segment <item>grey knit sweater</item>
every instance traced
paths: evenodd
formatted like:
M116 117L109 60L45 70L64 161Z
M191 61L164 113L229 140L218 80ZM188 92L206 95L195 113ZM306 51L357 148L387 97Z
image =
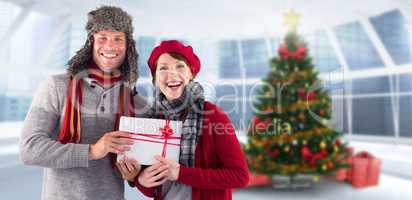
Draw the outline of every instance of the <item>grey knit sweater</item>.
M120 82L111 88L106 90L101 87L88 78L83 79L83 98L81 124L82 132L80 144L62 144L56 141L58 137L60 126L63 116L67 88L69 76L64 74L53 76L41 86L35 95L30 109L25 119L22 131L20 143L20 156L24 164L44 167L42 200L124 200L124 182L121 177L120 173L112 168L109 156L99 160L92 161L88 161L89 144L96 143L99 138L105 133L113 131L115 116L118 107L117 103L118 99ZM140 117L146 116L145 112L149 107L145 100L140 95L135 95L134 98L137 115Z

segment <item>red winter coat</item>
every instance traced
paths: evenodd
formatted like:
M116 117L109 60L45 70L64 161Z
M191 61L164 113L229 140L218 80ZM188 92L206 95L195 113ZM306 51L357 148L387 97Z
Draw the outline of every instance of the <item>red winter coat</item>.
M209 102L205 102L204 107L205 114L203 116L203 132L195 151L195 167L186 167L181 165L178 180L181 183L188 185L192 187L192 200L228 200L232 199L232 194L231 189L243 187L247 185L249 178L249 173L243 152L237 139L233 126L225 113L215 105ZM135 184L138 189L145 195L149 197L154 197L154 193L152 188L147 188L139 184L136 178Z

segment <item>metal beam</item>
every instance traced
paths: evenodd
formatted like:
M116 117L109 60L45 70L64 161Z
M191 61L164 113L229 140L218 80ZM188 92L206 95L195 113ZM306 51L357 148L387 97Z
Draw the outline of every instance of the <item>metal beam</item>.
M366 69L347 72L343 78L342 74L338 72L334 72L325 74L325 73L320 74L320 78L325 79L326 79L330 77L331 80L347 80L364 78L375 77L383 76L388 75L395 75L408 73L412 73L412 64L408 64L404 65L399 65L395 67L391 66L390 67L380 68Z
M349 73L349 67L347 62L345 58L337 37L331 27L327 27L329 28L326 28L326 33L329 40L340 64L342 65L343 73L342 75L342 72L334 72L335 76L340 76L343 82L345 80L345 76ZM352 116L352 98L349 97L345 99L347 107L346 110L343 111L347 113L348 129L348 134L351 135L353 131L352 128L353 123ZM352 94L352 84L351 80L344 83L345 87L344 89L345 93L346 94ZM332 73L325 74L329 79L334 80L332 74ZM322 78L322 75L318 77ZM337 80L339 79L334 79Z
M372 43L378 53L379 57L383 60L384 63L386 68L391 68L396 66L396 65L389 53L378 34L368 18L362 18L359 20L365 31ZM395 95L391 99L392 112L393 118L394 128L395 138L399 138L399 122L398 99ZM396 84L398 81L392 79L394 78L390 77L389 78L390 90L393 92L397 92L396 89Z
M372 43L375 48L375 49L380 57L384 63L386 67L390 67L395 65L394 61L393 60L382 41L371 23L368 18L363 18L359 20L360 23L363 27L365 31Z

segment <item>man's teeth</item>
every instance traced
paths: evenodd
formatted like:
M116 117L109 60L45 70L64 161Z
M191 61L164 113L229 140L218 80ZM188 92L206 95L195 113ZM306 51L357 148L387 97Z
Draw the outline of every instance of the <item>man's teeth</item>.
M116 54L102 54L104 57L113 58L117 56Z
M182 85L181 84L181 82L171 82L166 85L169 87L173 87Z

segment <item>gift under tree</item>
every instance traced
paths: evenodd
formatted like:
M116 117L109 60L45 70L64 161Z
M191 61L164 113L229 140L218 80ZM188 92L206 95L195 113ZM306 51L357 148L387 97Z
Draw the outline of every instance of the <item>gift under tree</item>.
M346 148L340 139L341 133L332 129L329 123L332 114L330 94L323 87L306 45L298 35L295 26L289 30L278 50L278 55L270 60L271 68L268 74L263 78L261 87L254 104L256 111L248 131L248 143L244 146L250 171L272 175L284 175L293 177L299 174L311 174L315 176L334 173L338 169L347 166L339 162L346 154Z

